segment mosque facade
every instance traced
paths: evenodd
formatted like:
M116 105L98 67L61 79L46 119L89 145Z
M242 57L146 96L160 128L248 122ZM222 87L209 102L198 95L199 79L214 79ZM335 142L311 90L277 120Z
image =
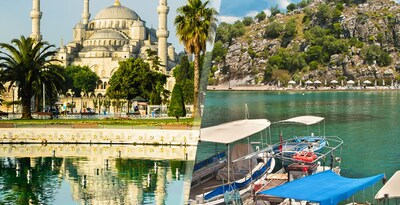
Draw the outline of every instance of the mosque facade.
M112 5L100 11L91 19L90 6L90 0L83 0L83 10L81 19L72 30L73 40L65 45L62 40L55 57L64 66L72 65L79 66L87 66L98 75L100 79L94 92L86 94L80 101L74 100L74 94L69 93L60 99L64 108L67 103L75 103L77 108L90 107L94 107L92 98L97 97L105 97L111 76L116 72L119 66L118 62L131 58L138 58L147 59L147 48L157 52L161 63L159 71L170 76L167 80L166 89L172 91L175 84L175 80L172 76L171 70L176 66L177 58L174 46L166 41L169 36L169 32L167 26L167 19L169 11L167 0L159 0L158 8L153 11L158 13L158 26L157 30L146 26L146 22L134 11L127 7L123 6L120 0L115 0ZM40 7L40 0L32 0L32 10L30 14L32 22L32 32L30 37L38 41L42 40L41 30L40 32L42 13ZM8 99L17 99L16 91L5 96ZM12 107L12 112L20 112L20 106ZM0 109L8 112L9 108L5 109L3 105ZM78 109L74 112L83 112Z
M89 0L84 0L82 17L81 22L77 23L73 30L73 40L64 46L62 41L56 57L65 66L71 65L82 66L87 66L100 77L94 96L104 96L110 79L119 66L118 62L130 58L140 58L147 59L147 54L146 50L150 49L157 52L162 65L160 71L167 75L175 65L175 50L173 46L166 41L169 35L167 27L167 17L169 10L167 0L160 0L157 10L159 17L159 25L158 30L146 27L146 22L134 11L122 5L120 1L116 0L113 5L103 9L90 19L91 15L89 11L90 5ZM174 79L169 78L166 88L172 90ZM41 29L32 29L32 37L36 37L41 35L33 32ZM32 28L34 28L35 21L34 17L41 15L32 15ZM35 11L34 9L31 14Z

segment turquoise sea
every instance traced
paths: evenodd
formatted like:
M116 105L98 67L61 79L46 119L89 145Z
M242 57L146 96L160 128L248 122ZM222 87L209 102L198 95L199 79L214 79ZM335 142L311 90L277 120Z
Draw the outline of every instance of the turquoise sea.
M265 118L273 122L292 117L303 115L313 115L325 117L325 130L327 136L338 136L345 141L342 147L341 174L347 177L364 177L384 173L389 179L395 171L400 170L400 91L304 91L286 91L282 92L262 91L247 92L243 91L209 91L206 95L206 103L201 127L206 127L234 120L244 119L245 115L245 104L247 104L250 118ZM225 145L218 145L207 143L202 143L198 145L197 159L203 159L216 150L223 150ZM272 141L278 142L279 137L279 129L271 125ZM375 191L383 185L379 183L371 190ZM260 139L260 136L254 136L252 140Z

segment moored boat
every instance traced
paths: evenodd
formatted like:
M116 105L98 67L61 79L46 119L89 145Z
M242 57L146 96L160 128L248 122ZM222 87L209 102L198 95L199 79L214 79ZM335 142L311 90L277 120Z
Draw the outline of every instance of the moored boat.
M201 133L200 140L208 142L221 143L227 145L227 150L217 154L203 161L196 164L192 179L192 183L189 204L210 204L237 203L241 200L241 196L247 192L251 191L250 186L253 182L261 177L266 173L272 171L275 165L275 160L272 155L266 152L256 158L234 161L237 159L254 152L250 143L244 144L237 142L243 139L248 138L254 134L262 131L268 128L271 123L266 119L247 119L230 122L207 128L201 129ZM232 143L236 143L231 150Z

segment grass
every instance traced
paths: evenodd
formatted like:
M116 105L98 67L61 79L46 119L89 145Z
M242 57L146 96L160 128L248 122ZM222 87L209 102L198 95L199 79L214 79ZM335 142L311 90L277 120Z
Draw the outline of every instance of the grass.
M9 120L1 120L0 124L9 124L11 123L16 125L17 127L22 126L28 126L33 125L31 126L52 125L62 125L85 124L97 124L100 126L131 126L146 127L163 126L167 125L178 126L200 126L200 119L188 118L181 118L178 123L175 118L154 118L152 119L39 119L25 120L21 119Z

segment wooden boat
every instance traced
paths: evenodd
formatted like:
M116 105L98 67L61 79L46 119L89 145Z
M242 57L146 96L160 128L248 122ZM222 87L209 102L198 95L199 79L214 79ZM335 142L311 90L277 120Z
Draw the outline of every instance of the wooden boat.
M250 143L242 144L236 142L249 137L268 128L271 123L266 119L248 119L244 120L240 120L202 129L201 130L200 141L219 143L227 145L227 150L212 156L196 164L193 173L189 204L211 204L236 203L240 200L242 195L251 189L251 184L265 174L272 171L275 165L275 159L267 152L255 158L244 160L235 160L254 152ZM232 149L230 148L234 142L235 144Z

